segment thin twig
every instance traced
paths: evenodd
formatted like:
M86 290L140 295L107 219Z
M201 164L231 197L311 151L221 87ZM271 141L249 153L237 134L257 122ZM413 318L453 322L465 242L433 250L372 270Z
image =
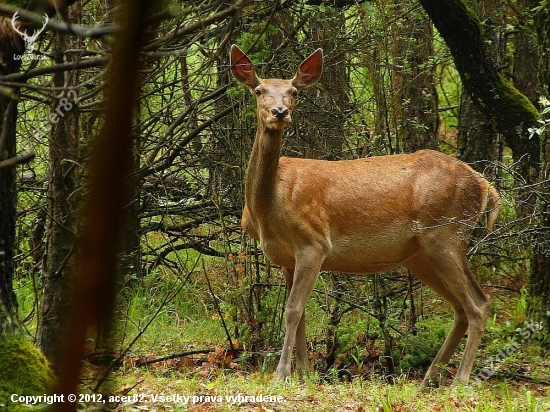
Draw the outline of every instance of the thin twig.
M204 275L207 282L208 287L209 291L212 296L214 304L219 315L221 320L222 325L226 334L227 339L230 347L233 352L235 349L233 345L232 339L230 334L228 330L222 313L217 301L217 299L213 292L207 273L204 262L204 259L202 259L202 263Z
M198 354L205 354L213 352L215 348L208 348L206 349L193 350L175 354L170 355L159 358L138 362L136 362L132 365L135 367L143 367L147 366L151 364L160 362L173 359L185 357Z
M115 24L104 24L93 26L87 26L49 20L46 26L47 28L60 33L64 33L73 34L80 37L97 38L114 34L120 30L119 26ZM18 12L19 16L22 21L27 21L35 23L42 23L44 16L30 11L6 4L0 4L0 15L8 17L13 16L15 12Z
M530 376L515 373L508 371L497 371L491 374L491 378L496 377L512 379L518 381L522 381L546 385L550 385L550 382L537 378Z

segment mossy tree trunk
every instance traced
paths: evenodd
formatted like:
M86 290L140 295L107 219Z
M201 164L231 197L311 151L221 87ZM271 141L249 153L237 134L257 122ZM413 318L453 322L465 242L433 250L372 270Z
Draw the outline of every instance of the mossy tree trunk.
M527 180L532 180L533 170L537 170L540 162L540 145L537 139L530 139L529 128L534 127L540 116L534 105L507 80L499 72L493 61L489 57L484 46L485 37L479 20L474 11L470 9L460 0L419 0L441 35L449 47L464 87L471 96L474 102L487 119L505 138L506 143L514 153L514 157L522 159L522 174Z
M471 164L474 169L485 174L491 181L495 181L499 174L498 167L495 162L501 160L503 145L502 136L474 103L473 97L467 90L463 89L460 104L460 108L458 132L458 159ZM486 52L494 64L500 66L504 58L506 47L506 38L499 12L493 3L488 4L484 2L476 2L476 11L484 22L486 42Z
M542 165L540 174L541 184L539 191L542 195L537 196L536 212L541 216L539 230L535 233L533 245L533 262L530 277L529 298L529 305L528 310L531 320L540 323L541 329L537 339L550 346L550 204L550 183L548 179L548 171L550 164L550 131L547 126L542 141L541 157ZM529 35L537 37L539 58L538 73L538 89L547 99L550 95L550 5L546 4L535 13L535 18L526 22L535 21L534 27L530 27ZM527 10L532 10L539 5L538 0L524 0Z
M14 267L16 200L17 199L15 175L15 169L0 170L0 334L17 331L17 301L12 285L14 273ZM16 157L16 135L17 101L7 98L4 93L0 98L0 162ZM24 44L20 36L15 33L11 27L11 19L6 17L0 17L0 76L20 71L21 60L13 59L14 54L21 54L24 50Z

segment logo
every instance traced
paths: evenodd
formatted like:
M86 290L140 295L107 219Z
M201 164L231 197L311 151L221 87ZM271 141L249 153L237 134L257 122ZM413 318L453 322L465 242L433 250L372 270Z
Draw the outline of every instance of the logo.
M38 30L34 30L32 35L30 37L27 33L27 29L23 32L19 29L19 25L16 25L16 22L19 17L19 12L17 11L13 14L11 24L14 30L21 36L25 43L26 50L31 53L34 49L34 44L40 34L46 26L49 20L48 16L45 12L44 17L45 19L42 27ZM23 56L14 55L14 58L22 59Z

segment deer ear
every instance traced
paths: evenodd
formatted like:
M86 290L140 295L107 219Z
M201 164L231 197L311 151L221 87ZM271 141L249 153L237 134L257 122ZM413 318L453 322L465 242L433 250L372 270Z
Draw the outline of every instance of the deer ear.
M231 71L234 77L240 82L244 84L250 88L254 88L259 85L259 80L256 74L254 65L247 55L236 45L232 45L231 50L231 59L230 57L231 65Z
M300 90L314 85L321 77L323 66L323 50L320 48L315 51L301 63L296 74L292 80L293 86Z

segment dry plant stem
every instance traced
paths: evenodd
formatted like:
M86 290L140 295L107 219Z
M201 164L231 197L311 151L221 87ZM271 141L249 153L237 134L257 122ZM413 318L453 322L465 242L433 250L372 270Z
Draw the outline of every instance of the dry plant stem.
M232 339L228 329L225 322L221 309L218 304L217 299L212 289L207 273L204 263L204 260L202 260L203 270L204 275L207 282L208 288L219 316L227 338L229 346L233 352L235 349L233 345Z

